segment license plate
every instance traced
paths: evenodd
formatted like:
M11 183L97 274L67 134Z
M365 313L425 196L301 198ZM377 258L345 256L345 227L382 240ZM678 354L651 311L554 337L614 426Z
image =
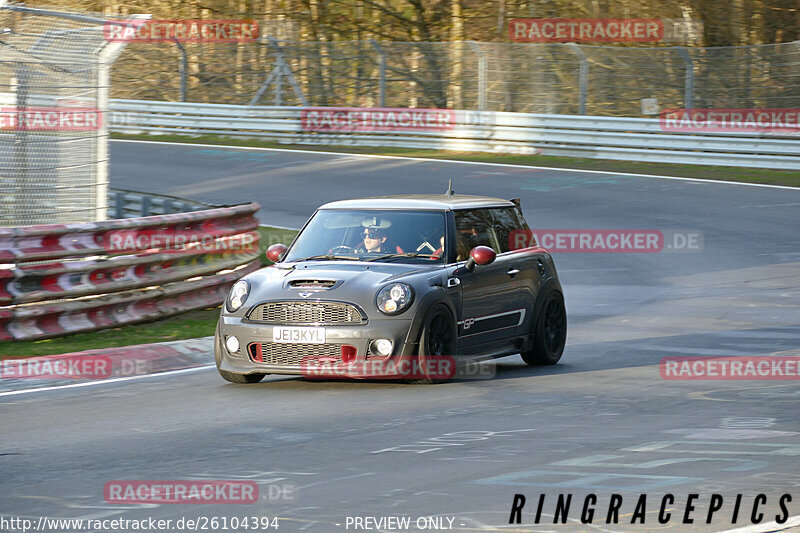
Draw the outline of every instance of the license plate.
M324 344L326 341L325 327L279 327L277 326L273 328L273 342L282 343Z

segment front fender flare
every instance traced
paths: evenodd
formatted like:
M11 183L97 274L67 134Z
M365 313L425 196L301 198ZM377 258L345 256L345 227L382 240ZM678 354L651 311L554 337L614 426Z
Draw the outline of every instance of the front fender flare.
M419 302L405 341L402 353L404 355L414 355L417 346L419 342L419 338L425 317L432 307L439 305L444 305L450 312L454 320L458 315L452 299L446 291L440 287L434 287L431 291L426 294Z

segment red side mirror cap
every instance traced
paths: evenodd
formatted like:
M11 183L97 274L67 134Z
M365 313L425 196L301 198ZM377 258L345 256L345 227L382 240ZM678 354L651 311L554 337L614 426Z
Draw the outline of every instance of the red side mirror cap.
M493 262L496 257L496 253L492 248L485 246L476 246L471 250L469 258L465 266L467 270L472 271L476 265L487 265Z
M474 260L477 265L486 265L491 263L495 260L496 256L495 252L492 248L485 246L477 246L471 250L470 255Z
M267 259L274 263L279 261L285 252L286 252L287 248L284 244L278 243L276 244L270 245L266 251L266 255Z

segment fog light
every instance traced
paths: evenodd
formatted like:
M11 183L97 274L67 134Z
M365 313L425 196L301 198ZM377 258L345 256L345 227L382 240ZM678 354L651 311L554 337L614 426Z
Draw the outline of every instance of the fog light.
M227 348L230 353L236 353L239 351L240 345L238 338L235 336L227 336L225 343Z
M378 355L385 356L391 355L393 347L393 342L388 339L376 339L372 344L373 352Z

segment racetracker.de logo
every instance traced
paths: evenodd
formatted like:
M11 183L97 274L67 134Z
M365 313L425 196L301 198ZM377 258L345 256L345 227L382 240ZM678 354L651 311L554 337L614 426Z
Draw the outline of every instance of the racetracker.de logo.
M669 380L800 380L800 356L739 356L718 358L708 357L665 357L659 363L661 378Z
M0 110L0 130L21 131L97 131L103 126L103 114L99 109L93 108L65 107L47 107L35 106L25 107L3 106Z
M107 482L104 487L104 498L107 503L123 504L140 503L171 504L251 504L257 502L259 498L259 485L254 481L220 480L203 480L199 481L183 480L116 480Z
M18 359L6 359L0 361L0 379L18 379L22 378L35 379L106 379L112 374L112 361L108 356L74 355L66 354L62 355L47 356Z
M301 372L306 379L352 379L425 380L444 381L454 379L491 379L496 374L495 366L490 363L460 361L455 357L447 355L429 355L424 357L414 356L401 356L397 358L379 357L345 363L340 362L339 357L305 357L301 363Z
M257 22L252 20L214 20L189 19L185 20L112 20L105 23L103 28L106 41L111 42L136 42L140 43L169 42L197 43L202 42L240 42L257 40L259 36L259 27Z
M154 250L182 252L194 250L206 252L227 252L252 253L258 251L258 233L252 232L225 236L218 233L199 231L174 231L139 229L115 230L108 232L103 240L104 246L108 252L115 253Z
M541 246L551 253L647 253L670 252L700 252L704 245L702 232L694 230L681 231L675 230L627 229L520 229L509 232L508 245L510 250L519 250Z
M723 108L709 108L707 109L668 109L660 112L660 126L663 131L674 132L731 132L754 133L768 133L786 135L800 135L800 108L759 108L745 109Z
M446 109L376 108L338 108L328 107L312 108L301 109L301 128L306 131L333 132L380 131L441 131L453 129L455 122L455 111Z
M520 42L658 42L664 40L664 24L662 20L656 19L583 19L561 18L548 18L546 19L513 19L508 26L509 36L513 41Z

